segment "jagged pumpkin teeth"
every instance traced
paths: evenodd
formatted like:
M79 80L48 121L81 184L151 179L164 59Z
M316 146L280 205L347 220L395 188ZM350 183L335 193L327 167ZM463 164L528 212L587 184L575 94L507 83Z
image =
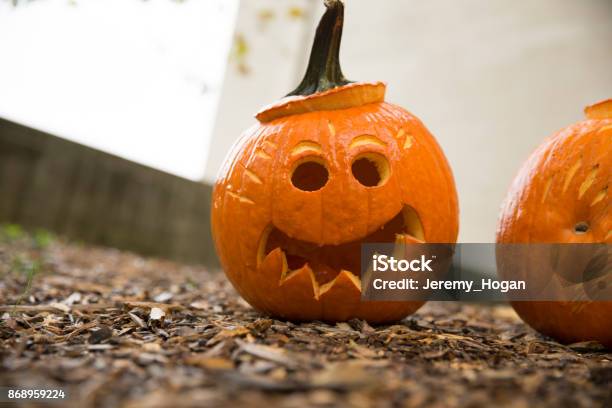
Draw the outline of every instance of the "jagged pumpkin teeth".
M281 279L278 285L284 290L292 286L297 286L301 288L305 288L308 291L312 290L313 297L318 298L319 294L319 285L316 279L313 271L307 263L299 269L287 272Z
M361 283L360 279L348 271L343 270L339 274L333 281L325 285L321 286L319 297L322 307L323 318L329 321L329 316L337 316L343 320L349 319L354 313L354 308L359 307L361 296Z
M280 248L276 248L267 254L258 268L259 272L264 275L266 279L269 279L273 282L280 282L288 272L288 265L285 252Z
M237 148L233 150L214 187L211 223L216 248L224 270L240 294L254 307L275 316L297 320L314 319L332 321L360 318L376 323L396 321L415 311L422 302L361 302L361 246L368 243L395 243L397 233L401 242L455 242L458 230L458 211L455 187L448 163L436 141L421 122L404 108L385 101L386 85L382 82L351 82L344 77L339 64L339 51L345 7L341 0L325 0L326 11L317 28L313 48L304 79L288 96L265 108L256 115L259 123L245 131ZM411 149L407 149L405 138L410 138Z
M349 271L343 269L333 280L325 284L320 286L319 297L328 296L332 296L334 293L334 291L346 291L361 294L361 282L360 278Z
M259 268L267 255L266 251L268 239L273 227L274 226L270 225L265 228L261 234L258 245L257 249L256 260L257 267Z

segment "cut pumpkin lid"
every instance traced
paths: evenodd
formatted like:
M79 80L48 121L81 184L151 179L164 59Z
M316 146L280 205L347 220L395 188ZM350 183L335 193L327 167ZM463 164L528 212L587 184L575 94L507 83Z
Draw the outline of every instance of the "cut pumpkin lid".
M385 97L386 85L382 82L374 82L370 83L353 83L310 95L304 96L288 96L272 104L265 107L256 114L256 118L262 123L271 121L281 117L310 112L314 111L346 109L371 103L383 102Z
M298 87L291 92L284 98L264 108L255 115L260 122L268 122L281 117L314 111L344 109L357 106L384 101L386 86L383 82L352 82L345 78L340 66L339 55L344 19L344 4L342 0L325 0L326 11L322 17L317 28L306 72Z
M610 99L603 100L588 106L584 109L585 114L588 119L612 119L612 98Z

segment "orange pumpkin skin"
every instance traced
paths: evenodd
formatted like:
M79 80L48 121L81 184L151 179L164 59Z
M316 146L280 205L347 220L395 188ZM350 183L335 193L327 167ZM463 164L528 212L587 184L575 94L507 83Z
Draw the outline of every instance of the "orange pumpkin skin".
M306 74L299 86L285 98L256 114L259 123L245 132L225 162L213 191L212 230L218 255L228 277L243 298L260 311L285 319L337 321L359 318L375 323L396 321L417 310L423 302L361 302L360 260L362 243L395 242L403 243L424 242L455 243L458 230L458 213L456 192L450 168L437 143L420 121L404 109L384 102L385 87L384 83L352 83L345 79L339 64L339 51L345 6L341 0L325 0L327 9L318 26Z
M609 188L612 169L612 100L607 100L586 109L588 119L567 127L545 141L531 156L519 172L512 185L502 208L497 234L497 243L612 243L612 217L610 213L610 202ZM612 301L518 301L511 304L524 321L538 331L566 343L593 340L612 348ZM516 279L509 270L501 268L499 272L503 279ZM588 231L578 231L574 228L579 225L588 225ZM537 279L538 270L530 270L533 279Z
M351 84L311 96L295 98L265 110L258 117L275 117L276 110L287 114L256 125L244 133L222 169L213 193L212 228L218 254L227 275L240 294L258 310L286 319L337 321L360 318L374 323L396 321L417 310L422 302L362 302L358 270L330 270L330 265L314 264L319 257L335 263L334 250L357 261L360 257L359 243L389 241L389 235L375 235L385 224L413 208L418 216L418 228L404 224L398 240L451 243L456 241L458 230L458 207L455 186L449 166L437 142L418 119L402 108L383 101L384 84ZM352 164L356 158L371 154L382 156L388 162L390 173L382 185L370 187L363 186L352 174ZM313 160L324 165L328 172L327 183L318 191L303 191L292 185L292 172L303 160ZM297 240L314 244L304 266L292 271L286 259L285 248L266 247L272 231L286 240ZM338 94L345 94L341 100L345 107L333 110L326 109ZM367 95L373 88L379 91L372 99Z

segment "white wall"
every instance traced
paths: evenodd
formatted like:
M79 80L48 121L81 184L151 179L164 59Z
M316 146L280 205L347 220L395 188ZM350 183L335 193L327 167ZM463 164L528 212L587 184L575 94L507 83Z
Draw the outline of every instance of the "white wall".
M547 136L558 129L583 118L582 110L585 105L612 95L612 0L547 0L527 1L491 0L409 0L347 0L342 56L344 73L352 80L384 80L388 82L387 100L402 105L421 118L439 140L452 165L459 191L461 211L461 242L489 242L493 240L498 211L510 181L527 155ZM253 46L247 59L252 67L250 75L240 75L232 63L228 67L206 171L206 180L213 180L226 151L242 130L254 122L253 115L262 105L272 102L294 88L303 73L305 56L309 51L312 31L323 9L319 1L242 0L236 29L252 40ZM258 14L262 9L273 8L280 17L291 4L299 4L308 12L313 7L312 15L298 22L285 18L274 19L265 30L258 26Z
M315 2L306 0L247 0L240 3L235 32L235 46L225 73L225 78L218 108L218 113L208 154L205 175L205 180L210 182L214 180L227 152L242 131L255 121L254 115L261 107L278 99L289 92L297 85L296 81L304 72L305 64L311 41L311 33L314 29L312 19L319 17L312 14ZM240 59L236 58L236 47L240 38L244 39L246 50ZM291 10L303 12L302 17L291 17Z
M0 116L81 143L172 173L196 180L203 177L208 139L211 133L238 5L237 0L205 0L178 2L171 0L80 0L76 1L56 0L20 1L16 7L9 1L0 1Z

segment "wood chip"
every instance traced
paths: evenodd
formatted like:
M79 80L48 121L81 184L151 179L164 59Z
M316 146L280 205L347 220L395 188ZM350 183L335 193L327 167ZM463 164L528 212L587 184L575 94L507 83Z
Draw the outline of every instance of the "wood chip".
M147 328L147 326L143 320L135 314L131 312L129 312L128 315L139 327L143 328Z
M268 346L252 343L248 343L237 340L236 341L242 351L257 357L280 364L289 368L297 368L298 364L297 360L282 349L272 346Z
M105 325L101 325L91 333L87 341L91 344L97 344L109 339L112 337L113 333L111 328Z
M156 307L152 307L149 316L150 321L151 320L162 320L166 315L166 314L163 309Z
M510 306L431 301L413 315L395 324L372 326L358 318L337 324L280 321L256 312L239 297L224 276L194 265L188 266L104 248L96 248L59 241L43 249L33 246L31 239L3 242L0 229L0 374L3 384L27 387L65 388L71 405L85 408L101 406L150 407L181 406L404 406L454 406L581 407L604 406L609 399L612 374L612 353L597 343L585 342L565 346L538 334L520 321ZM13 265L38 263L42 272L34 277L29 288L26 276Z
M231 360L223 358L213 357L209 357L201 355L191 355L184 360L186 364L200 367L205 368L211 370L230 370L234 368L234 365Z

